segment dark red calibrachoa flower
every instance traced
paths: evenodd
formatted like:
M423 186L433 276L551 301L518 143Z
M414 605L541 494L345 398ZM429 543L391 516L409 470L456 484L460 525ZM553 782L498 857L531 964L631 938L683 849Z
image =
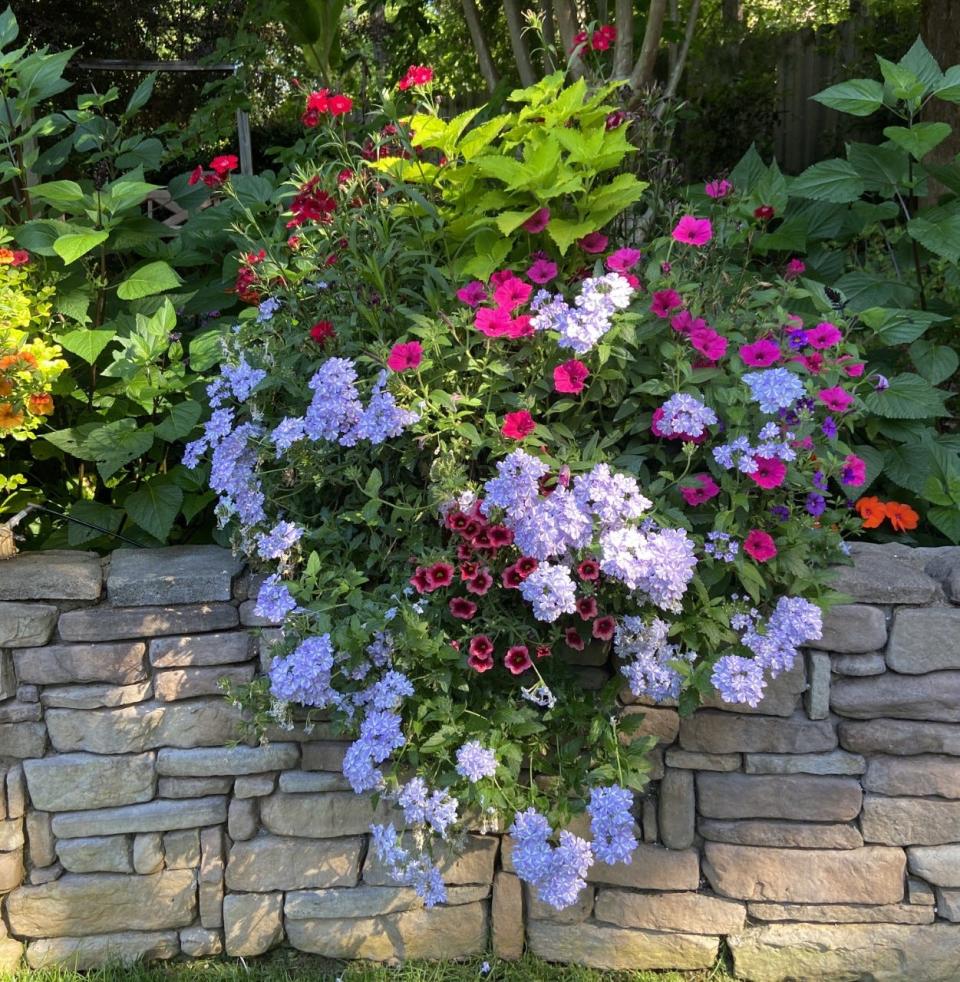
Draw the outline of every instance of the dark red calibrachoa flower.
M449 609L452 616L458 619L465 620L470 620L476 615L478 608L477 604L463 597L454 597L449 602Z
M576 605L577 611L582 620L589 621L596 617L598 612L597 603L595 597L583 597L577 600Z
M518 589L522 583L524 578L520 573L516 565L516 563L505 568L502 572L501 577L504 588L509 589Z
M322 320L314 324L310 331L310 336L313 341L323 346L328 341L336 338L336 332L331 321L327 320Z
M504 659L504 664L513 675L518 675L529 669L532 665L532 661L529 654L529 651L526 645L516 645L509 648Z
M478 635L471 638L468 647L468 666L481 673L493 668L494 663L493 658L494 647L490 638L486 635Z
M592 626L592 633L593 637L600 640L607 641L613 638L616 628L616 622L614 618L608 615L604 615L595 619Z
M600 566L596 559L589 558L584 560L578 565L577 569L579 577L586 581L594 581L598 579L600 574Z
M412 576L410 577L409 582L420 594L428 592L431 590L427 567L418 566Z
M493 578L488 569L482 567L471 580L466 583L466 587L467 591L479 596L484 596L493 585Z
M515 565L519 574L524 579L538 569L539 563L536 558L527 556L521 556L514 565Z
M428 584L431 591L448 586L453 582L454 572L454 568L452 564L445 562L436 562L427 571L426 575Z
M584 650L585 644L576 628L568 627L565 631L564 639L567 646L572 649L580 651Z
M545 644L541 644L536 646L535 652L537 660L538 660L552 656L552 650L550 646Z

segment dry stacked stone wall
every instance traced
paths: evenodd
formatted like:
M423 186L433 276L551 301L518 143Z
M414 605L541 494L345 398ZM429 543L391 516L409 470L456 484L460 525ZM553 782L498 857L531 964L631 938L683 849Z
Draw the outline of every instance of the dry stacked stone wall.
M336 958L454 958L487 951L512 959L526 947L544 958L610 968L707 969L725 941L739 976L748 979L956 979L960 974L960 549L915 549L854 546L855 565L840 572L837 586L856 601L830 612L819 649L776 681L757 711L730 711L717 704L681 721L674 707L627 706L659 740L649 791L637 808L639 846L630 864L595 867L577 906L557 914L525 891L513 871L509 836L471 834L462 856L448 863L449 903L426 911L410 889L394 886L369 853L366 828L385 812L350 792L339 771L345 745L326 730L278 732L262 747L244 741L239 717L219 693L220 679L248 682L261 667L272 625L258 625L243 564L215 546L119 551L107 559L72 551L25 555L0 564L0 970L19 964L93 966L107 961L213 955L252 956L282 944ZM584 665L584 684L602 683L608 667Z

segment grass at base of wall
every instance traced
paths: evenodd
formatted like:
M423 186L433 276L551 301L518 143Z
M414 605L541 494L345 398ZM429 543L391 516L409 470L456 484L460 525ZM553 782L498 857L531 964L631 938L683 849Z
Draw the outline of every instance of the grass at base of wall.
M516 962L504 962L490 956L463 962L431 963L410 963L394 968L366 963L341 963L284 949L258 959L206 959L100 969L81 974L63 969L23 970L12 975L0 972L0 982L308 982L461 982L621 982L733 982L733 978L720 963L709 971L688 973L674 972L603 972L576 966L555 965L527 956Z

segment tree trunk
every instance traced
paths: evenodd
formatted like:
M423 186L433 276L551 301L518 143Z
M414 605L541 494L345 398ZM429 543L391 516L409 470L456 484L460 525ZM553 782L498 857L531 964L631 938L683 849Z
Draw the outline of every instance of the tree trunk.
M943 70L960 63L960 5L954 0L923 0L921 7L921 37ZM928 104L923 115L925 121L945 122L952 127L952 134L926 157L927 162L939 165L949 165L960 151L960 105L933 98ZM938 182L931 182L930 193L933 200L945 190Z
M554 10L552 0L542 0L543 34L543 43L542 60L544 76L550 74L556 69L551 51L556 44L556 39L554 19Z
M474 0L462 0L463 11L478 60L480 70L488 89L492 93L495 89L499 81L499 76L492 60Z
M617 31L617 37L614 50L613 71L613 78L617 80L624 80L629 78L633 61L633 0L616 0L615 13L615 24Z
M511 45L521 83L525 88L534 85L537 79L531 61L523 33L524 24L518 0L502 0L506 17Z
M662 36L667 0L650 0L650 4L646 27L639 56L630 77L630 86L635 91L650 84L653 80L657 54L660 41Z
M575 80L588 74L587 68L578 54L573 54L574 38L580 29L574 0L554 0L554 7L560 39L564 54L569 60L569 70L571 75Z
M730 27L740 24L742 20L743 11L742 6L742 0L723 0L722 9L722 17L724 25Z

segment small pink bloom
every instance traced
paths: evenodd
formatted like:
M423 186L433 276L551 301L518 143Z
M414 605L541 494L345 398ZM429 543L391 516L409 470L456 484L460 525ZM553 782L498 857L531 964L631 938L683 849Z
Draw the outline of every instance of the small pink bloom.
M568 627L564 633L565 644L571 649L581 651L585 649L585 644L576 628Z
M494 294L494 302L499 306L509 310L513 310L527 302L532 291L531 285L519 279L514 277L496 287Z
M611 271L624 273L632 269L642 257L642 253L638 250L631 248L625 247L615 251L608 256L605 261L606 268Z
M471 620L477 612L478 608L477 604L463 597L456 597L449 600L449 608L451 615L455 618L465 620Z
M683 305L683 298L674 290L669 289L665 290L657 291L653 294L650 310L657 316L665 319L670 317L671 311L678 309Z
M860 362L851 362L848 364L843 364L843 370L846 375L851 378L857 378L863 375L865 368L865 364ZM838 360L842 363L845 361L845 357Z
M600 573L600 568L598 563L595 559L589 558L582 561L577 567L577 571L580 578L586 581L595 581L599 579Z
M536 424L529 412L525 410L506 413L501 432L507 439L520 440L532 433L535 428Z
M468 647L468 665L480 674L494 667L493 659L494 645L487 635L478 635L470 639Z
M765 562L777 555L776 545L772 537L762 530L752 529L744 541L744 551L758 562Z
M485 336L493 338L505 336L509 333L512 319L509 310L500 307L492 308L485 308L477 310L474 323L475 328Z
M694 475L692 479L696 481L698 485L687 487L681 487L680 492L687 505L694 507L705 503L720 494L720 489L710 474L702 473Z
M824 364L824 356L818 352L813 352L808 355L802 355L794 357L792 361L801 363L812 374L818 374L822 371Z
M526 579L527 577L538 569L539 563L536 558L527 556L521 556L514 564L522 579Z
M598 613L597 601L595 597L582 597L576 601L576 606L577 612L582 620L589 621L596 617Z
M712 239L712 226L709 219L702 219L691 216L683 216L673 230L672 236L675 241L699 247L704 245Z
M786 475L786 465L780 460L776 458L768 458L760 456L753 456L758 470L748 475L759 487L769 490L778 487L783 483Z
M537 260L527 269L527 276L531 281L540 285L545 284L556 277L558 270L557 265L551 261L542 258Z
M418 340L394 345L387 359L387 366L393 371L398 373L417 369L422 362L423 354L423 348Z
M718 179L706 183L704 189L706 195L713 199L721 199L726 197L733 193L734 188L731 182L726 179Z
M548 226L551 215L549 208L544 207L539 209L531 216L522 223L521 227L529 233L536 234L543 231Z
M449 586L453 582L454 574L454 568L452 564L445 562L437 562L426 570L426 579L430 591L443 587Z
M616 628L616 620L608 615L599 617L593 621L592 630L593 637L599 640L607 641L613 638Z
M524 645L515 645L509 648L504 658L504 664L513 675L517 675L521 674L532 666L532 661L530 657L528 648Z
M692 314L689 310L681 310L679 313L670 318L670 324L673 329L679 333L690 335L694 333L708 328L706 321L702 318L694 318Z
M474 280L458 290L456 295L459 300L471 307L475 308L486 299L487 293L485 285L480 280Z
M761 339L753 343L741 346L738 353L746 365L753 367L769 367L780 359L781 355L779 345L769 339Z
M511 319L506 336L513 339L532 336L535 332L532 326L532 315L524 314Z
M482 567L473 578L466 583L466 590L469 592L479 596L484 596L493 585L493 578L488 569Z
M841 387L837 386L832 388L821 390L818 394L818 399L833 412L844 412L850 405L853 401L853 397Z
M598 254L605 251L609 242L608 237L599 232L592 232L580 239L577 243L583 251L589 254Z
M709 327L705 327L691 332L690 338L693 348L702 353L709 362L715 364L727 352L728 340Z
M490 275L489 280L490 286L494 289L511 280L516 278L516 274L510 269L496 271Z
M839 343L842 339L842 333L835 325L829 322L821 322L814 327L806 331L807 342L813 347L819 350L823 350Z
M843 467L841 471L841 483L850 486L860 486L864 484L866 479L866 465L864 460L855 455L851 454L845 457Z
M518 589L522 583L524 578L515 564L512 564L504 569L501 574L501 578L502 584L505 589Z
M784 273L784 279L791 281L796 279L806 271L805 263L801 260L793 257L787 264Z
M562 393L579 394L584 388L585 380L589 377L590 373L586 365L577 359L572 359L555 367L553 373L555 391Z

